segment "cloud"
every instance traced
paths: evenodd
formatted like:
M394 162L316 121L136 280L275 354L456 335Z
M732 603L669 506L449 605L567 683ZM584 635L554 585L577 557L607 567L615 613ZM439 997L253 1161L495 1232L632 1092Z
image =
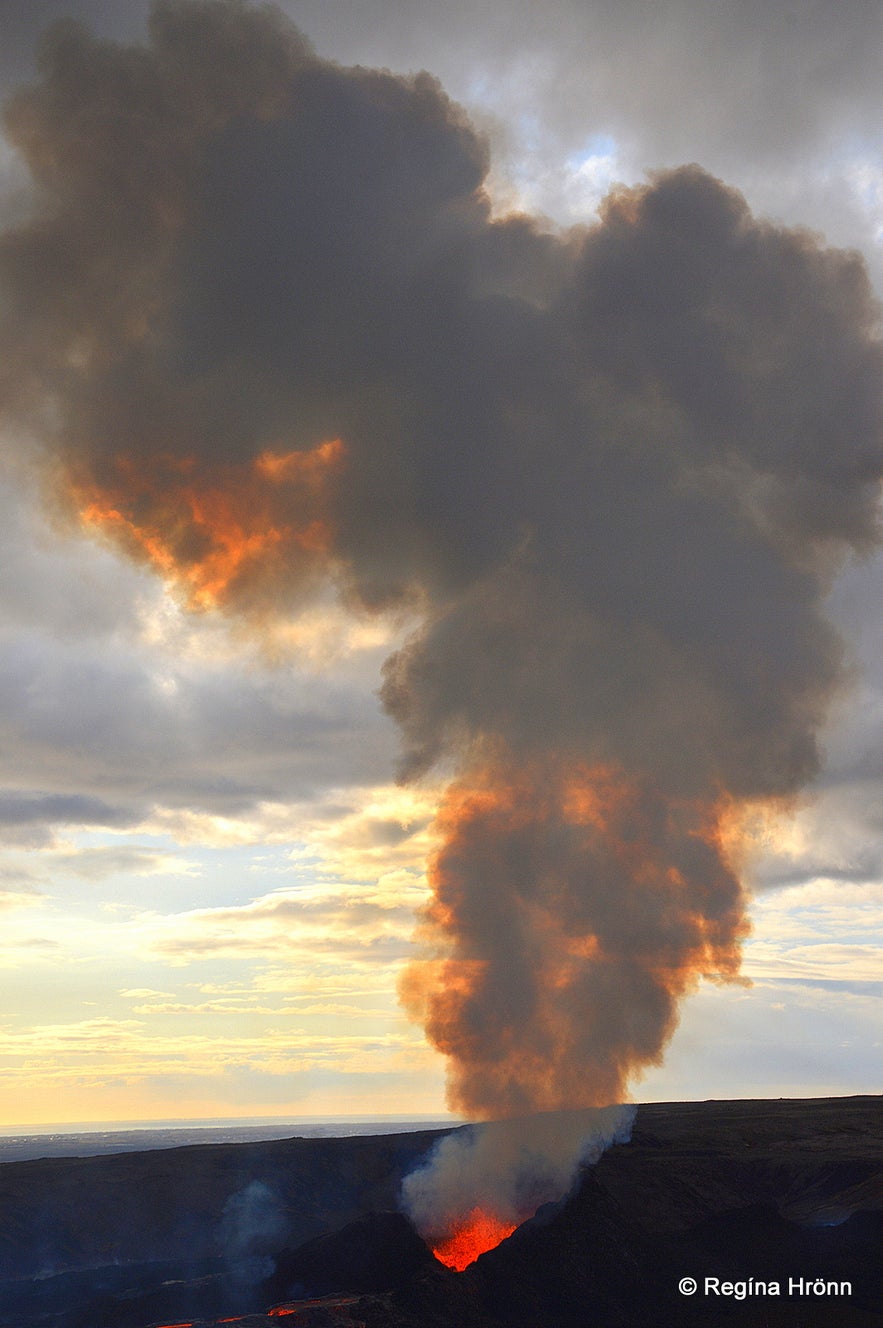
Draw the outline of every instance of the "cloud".
M111 806L98 799L76 794L62 795L44 794L0 793L0 825L14 827L36 823L48 825L86 825L117 826L130 824L133 819L132 813L118 807Z
M309 1002L319 998L343 997L352 1000L367 998L372 999L390 995L389 972L384 968L362 968L338 967L331 963L325 965L319 963L307 970L295 968L269 965L257 972L253 980L253 990L260 993L284 993L287 1001L296 1002L305 1000ZM202 991L214 991L214 986L202 986Z
M4 612L0 640L0 814L7 842L51 846L54 828L84 826L135 829L153 815L249 816L269 799L293 800L337 783L372 781L387 774L393 749L391 726L379 715L372 694L386 636L381 623L375 636L338 610L327 631L343 642L333 678L318 674L313 654L300 666L288 641L272 663L214 622L187 620L181 610L163 602L161 589L105 551L62 538L32 516L16 530L0 525L0 552L15 550L0 595ZM34 491L18 485L6 490L11 512L26 511ZM325 631L317 617L310 630ZM336 650L329 637L322 649Z
M10 861L0 865L0 885L3 889L24 894L36 893L36 886L40 878L38 874L17 862Z
M299 1029L271 1029L262 1034L244 1037L196 1034L163 1035L147 1032L143 1020L96 1018L61 1024L36 1025L23 1031L0 1031L0 1079L20 1075L58 1085L83 1081L122 1078L132 1082L167 1074L195 1079L247 1069L256 1074L279 1076L297 1075L327 1068L337 1073L362 1075L376 1072L379 1056L388 1070L425 1063L429 1054L416 1035L402 1032L371 1035L344 1035L312 1034Z
M0 910L11 910L34 904L43 897L39 888L40 880L39 874L14 862L0 864Z
M820 943L801 946L776 945L767 947L759 943L752 946L746 959L746 972L753 977L786 981L824 982L845 986L880 985L883 957L883 947L871 945Z
M409 952L416 906L426 898L421 879L400 873L386 882L382 877L374 888L336 883L277 890L238 907L194 910L141 921L150 952L176 964L213 956L283 958L289 962L309 960L387 967L400 962Z
M883 1030L880 997L876 984L866 983L850 991L845 985L759 977L755 985L736 994L717 987L703 987L686 1007L680 1031L662 1067L649 1072L641 1087L641 1100L669 1101L686 1098L743 1098L748 1095L805 1097L879 1092L876 1073Z
M375 770L388 739L358 693L295 677L252 672L245 666L207 670L201 678L183 677L172 694L155 686L145 663L133 647L72 660L65 652L19 638L8 645L0 670L5 747L16 751L16 760L6 776L38 787L52 774L57 789L46 793L43 809L50 822L63 797L80 796L84 822L92 818L107 795L144 815L156 804L238 813L283 793L289 799L350 773L356 780ZM126 812L107 813L118 825ZM161 661L174 677L173 661Z
M861 990L879 984L881 952L873 940L883 932L883 884L879 881L851 881L821 876L759 897L753 909L754 930L745 952L745 971L752 979L761 980L833 984L844 990Z
M84 847L69 851L54 851L46 864L53 873L67 873L92 881L99 881L121 874L144 876L172 874L179 878L202 875L199 866L179 856L132 844L124 844L116 847Z
M173 997L173 993L149 988L132 988L120 990L119 995L125 998L137 999Z

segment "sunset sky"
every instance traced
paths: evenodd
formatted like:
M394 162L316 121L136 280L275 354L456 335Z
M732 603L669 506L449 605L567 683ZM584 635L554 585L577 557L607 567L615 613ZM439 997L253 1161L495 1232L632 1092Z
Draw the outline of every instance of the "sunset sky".
M202 608L87 522L79 527L57 503L35 429L27 437L6 419L0 468L0 888L3 1012L0 1018L0 1126L214 1117L444 1114L444 1061L399 1007L396 981L410 955L445 768L397 785L402 734L378 700L384 662L417 626L419 605L370 614L342 604L331 586L320 587L300 611L256 618ZM779 6L675 0L658 3L383 0L287 0L280 5L324 58L404 73L428 69L490 139L493 212L543 214L549 232L591 222L612 184L640 185L652 171L693 162L744 194L753 213L862 251L876 291L883 296L883 11L860 0ZM880 1092L883 1026L883 558L870 552L835 578L828 609L845 642L847 668L822 737L823 767L789 817L757 826L746 870L754 893L741 985L704 982L688 999L664 1061L632 1085L637 1101ZM0 80L5 94L34 77L34 50L43 26L66 15L119 42L143 41L148 6L132 0L6 0L0 25ZM0 215L4 228L20 226L32 209L28 173L13 147L0 146Z

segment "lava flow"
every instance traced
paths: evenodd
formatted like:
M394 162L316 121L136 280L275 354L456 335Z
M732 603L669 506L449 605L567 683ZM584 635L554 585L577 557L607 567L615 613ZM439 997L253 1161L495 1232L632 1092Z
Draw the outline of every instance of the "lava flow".
M515 1230L515 1224L503 1221L475 1207L452 1233L432 1246L436 1258L447 1266L461 1272L482 1254L498 1245Z

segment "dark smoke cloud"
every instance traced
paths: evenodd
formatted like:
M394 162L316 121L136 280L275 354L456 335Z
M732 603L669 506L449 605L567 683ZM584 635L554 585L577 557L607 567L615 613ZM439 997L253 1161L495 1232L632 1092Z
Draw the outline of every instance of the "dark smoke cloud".
M109 35L132 38L138 35L145 6L138 0L127 3L116 0L3 0L3 41L0 53L0 82L9 85L33 75L35 36L52 21L75 14L81 20Z
M449 839L432 869L438 897L425 922L435 991L415 979L410 990L437 1044L455 1059L455 1099L482 1114L606 1102L637 1067L657 1059L674 1025L676 1000L703 971L732 977L744 928L739 883L720 827L732 805L790 798L818 769L817 731L842 676L841 646L822 609L831 578L848 555L875 547L883 413L878 315L860 258L753 218L742 197L693 165L612 195L597 226L553 237L527 216L493 221L484 188L487 146L428 74L406 78L322 61L276 10L224 0L161 1L153 7L148 47L114 47L67 23L51 31L42 47L40 80L10 101L7 128L34 174L33 214L0 241L4 312L0 390L6 415L38 436L60 503L104 497L104 530L185 586L223 548L192 494L242 491L262 456L301 453L295 480L265 485L273 530L323 533L289 540L284 555L246 558L215 596L222 608L254 616L292 611L330 574L354 608L419 607L424 626L388 664L382 699L404 732L406 776L445 762L460 773L441 820ZM337 437L345 451L320 475L317 447Z
M785 8L750 0L737 4L704 0L550 0L540 9L529 0L506 0L505 4L452 0L442 8L428 0L413 0L392 10L386 0L285 0L280 7L313 37L318 49L348 62L406 70L422 67L431 56L432 66L461 96L476 95L515 116L543 112L541 131L553 132L564 149L580 149L590 134L611 133L638 146L647 165L701 157L737 172L784 161L836 144L878 141L882 101L878 67L883 20L874 0L800 0ZM10 79L31 71L34 34L59 15L72 14L111 37L130 38L140 34L149 5L146 0L5 0L0 72Z
M455 95L486 117L494 139L496 168L503 179L524 183L552 214L574 219L580 163L616 140L616 177L635 180L648 168L694 160L746 190L755 207L817 226L838 243L863 243L876 270L874 224L863 206L862 192L874 193L883 100L878 72L883 19L872 0L814 0L782 8L749 0L738 5L697 0L619 0L550 0L540 8L528 0L489 4L452 0L442 7L425 0L391 8L386 0L288 0L282 6L313 39L320 51L343 61L408 71L429 65ZM0 85L9 86L32 73L34 35L54 16L73 13L111 37L132 39L143 32L149 0L7 0L4 6Z

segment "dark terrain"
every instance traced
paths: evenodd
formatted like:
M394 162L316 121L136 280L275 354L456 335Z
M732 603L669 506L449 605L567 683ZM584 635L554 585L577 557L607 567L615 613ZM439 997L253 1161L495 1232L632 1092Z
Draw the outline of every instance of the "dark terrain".
M338 1139L298 1139L255 1144L210 1145L83 1159L56 1159L0 1165L0 1328L143 1328L155 1324L238 1322L244 1328L290 1323L301 1328L607 1328L732 1325L736 1328L883 1328L883 1098L653 1104L640 1107L631 1143L612 1148L595 1167L584 1170L569 1198L544 1210L460 1275L440 1266L396 1209L399 1183L444 1131ZM730 1282L779 1282L781 1294L704 1295L706 1276ZM788 1291L791 1278L838 1283L838 1295ZM681 1296L677 1282L688 1275L700 1282L697 1295Z

